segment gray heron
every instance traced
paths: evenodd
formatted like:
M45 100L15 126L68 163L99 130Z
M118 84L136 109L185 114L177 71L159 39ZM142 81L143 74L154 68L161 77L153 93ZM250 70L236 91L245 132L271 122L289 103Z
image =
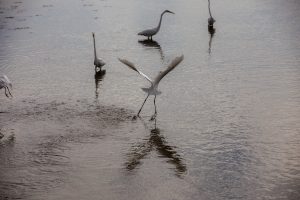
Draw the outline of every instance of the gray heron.
M147 93L147 96L137 114L134 118L139 115L145 103L149 96L150 95L154 95L154 100L155 112L151 119L152 120L156 118L157 113L155 101L156 101L156 95L162 94L160 93L162 92L158 91L158 85L162 78L166 75L178 65L184 58L184 56L182 55L180 56L175 58L167 67L164 71L159 72L159 73L155 78L154 80L151 79L146 75L136 68L134 64L131 62L125 59L120 59L119 57L119 61L126 65L133 70L137 72L149 81L151 85L149 88L142 88L143 91Z
M103 59L97 57L96 46L95 39L95 35L96 34L92 33L93 38L94 50L94 61L95 69L95 73L97 73L97 68L98 68L100 72L102 68L106 63L102 60Z
M11 82L6 75L2 75L1 77L0 75L0 89L4 88L5 90L5 94L8 98L11 97L12 97L12 95L10 91L12 88L12 84Z
M138 33L138 35L140 35L148 37L148 39L151 39L152 41L152 36L157 34L160 29L163 15L166 13L170 13L175 14L174 12L167 10L166 10L161 13L161 14L159 23L157 27L155 28L145 30Z

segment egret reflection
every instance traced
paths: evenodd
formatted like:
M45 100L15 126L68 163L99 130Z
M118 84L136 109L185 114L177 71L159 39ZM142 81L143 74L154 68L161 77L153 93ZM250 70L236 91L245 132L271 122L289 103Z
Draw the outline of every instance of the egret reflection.
M211 52L211 48L212 42L215 32L215 28L212 26L208 26L208 31L210 35L209 44L209 48L208 51L210 55Z
M142 160L152 151L156 151L159 155L159 157L165 158L169 159L166 162L171 164L176 168L173 168L177 176L181 177L187 170L186 166L181 157L176 151L177 147L169 145L165 137L160 133L162 132L156 125L156 118L155 121L154 128L152 129L148 128L147 124L141 119L147 131L149 131L150 135L148 136L142 141L138 143L133 144L130 151L127 155L127 161L125 164L126 168L128 171L132 171L137 167L142 164Z
M99 81L100 83L103 79L106 73L106 70L103 70L96 72L94 76L95 80L95 98L98 99L99 93Z
M138 42L144 46L144 47L149 48L147 47L151 48L158 49L159 52L161 57L162 62L164 59L164 55L162 49L160 45L157 41L153 40L150 40L147 39L143 40L139 40Z

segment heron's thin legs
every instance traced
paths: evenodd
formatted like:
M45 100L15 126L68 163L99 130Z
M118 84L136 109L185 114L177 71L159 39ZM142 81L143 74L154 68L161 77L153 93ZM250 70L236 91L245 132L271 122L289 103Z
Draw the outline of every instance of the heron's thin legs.
M148 94L141 107L137 114L138 117L146 101L149 96L149 94Z
M9 96L10 95L12 97L13 97L8 87L6 86L4 87L5 91L5 95L9 98ZM10 94L8 96L7 92L8 92Z
M150 120L152 120L156 119L157 112L156 103L156 96L155 94L154 101L155 113L153 115Z
M8 93L9 93L11 97L13 97L8 87L7 86Z
M8 94L7 93L7 87L4 87L5 91L5 95L9 98Z

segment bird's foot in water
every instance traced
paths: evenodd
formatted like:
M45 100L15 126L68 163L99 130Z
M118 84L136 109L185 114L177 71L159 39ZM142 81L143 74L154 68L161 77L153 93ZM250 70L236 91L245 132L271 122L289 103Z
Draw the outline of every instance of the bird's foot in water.
M132 118L132 120L136 120L138 116L139 118L139 115L134 115Z
M157 115L155 112L154 116L153 114L149 121L152 121L156 119L156 115Z

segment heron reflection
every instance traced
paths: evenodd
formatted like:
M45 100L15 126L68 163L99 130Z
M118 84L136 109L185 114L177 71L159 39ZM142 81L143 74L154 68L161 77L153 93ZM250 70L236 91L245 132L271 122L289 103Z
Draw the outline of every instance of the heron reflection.
M161 57L162 62L164 59L164 55L162 49L160 45L157 41L153 40L146 39L144 40L139 40L138 42L143 45L143 46L152 48L157 49L158 49L159 52Z
M99 81L100 83L103 79L106 73L106 70L100 70L102 71L97 71L94 76L95 80L95 98L98 99L99 93Z
M150 135L141 142L137 143L132 146L130 151L127 155L127 161L125 164L127 170L130 171L134 170L137 167L142 164L142 159L144 159L150 152L155 150L160 156L161 157L166 158L168 159L167 163L174 165L175 174L180 177L183 173L184 174L187 170L186 166L181 157L176 151L177 146L172 146L168 144L165 137L161 134L161 130L160 129L156 127L156 118L155 121L155 126L153 129L149 129L144 121L141 118L141 120L144 124L145 128L150 131Z
M215 28L212 26L208 26L208 31L210 35L209 44L209 48L208 51L210 55L211 52L211 48L212 42L215 32Z

